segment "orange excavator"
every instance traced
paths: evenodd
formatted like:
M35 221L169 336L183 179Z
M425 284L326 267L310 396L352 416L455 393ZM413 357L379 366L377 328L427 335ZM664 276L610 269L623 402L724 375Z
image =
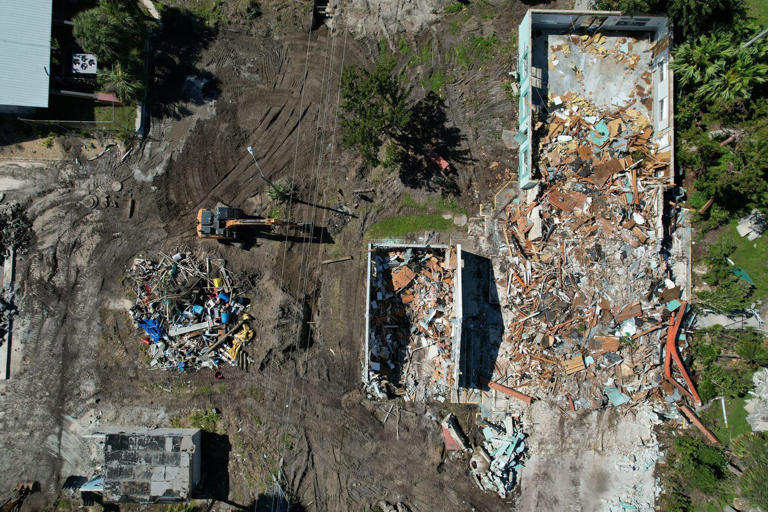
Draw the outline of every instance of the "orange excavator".
M286 221L265 217L253 217L245 215L241 209L225 206L218 206L213 209L200 209L197 218L197 234L199 238L215 239L225 242L239 242L242 238L243 229L266 227L271 231L274 226L281 226L287 229L293 228L303 230L312 229L312 223L299 223Z

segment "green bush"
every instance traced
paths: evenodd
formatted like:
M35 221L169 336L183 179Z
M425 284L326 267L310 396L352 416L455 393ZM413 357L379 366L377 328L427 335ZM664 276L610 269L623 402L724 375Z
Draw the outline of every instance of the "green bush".
M733 446L734 454L742 460L743 473L739 481L739 485L742 495L748 499L756 507L768 505L768 486L766 482L768 475L768 435L764 433L754 433L742 436L734 441Z
M708 494L718 494L720 483L728 477L727 469L728 459L722 450L716 447L707 445L700 439L688 436L682 436L674 440L674 446L677 457L677 470L682 481L686 483L693 488Z
M699 366L697 388L702 400L706 401L717 396L737 397L744 396L752 386L752 377L755 362L763 360L768 354L764 340L760 333L751 329L741 330L726 329L720 326L697 331L691 340L691 353ZM728 355L734 351L744 360L740 361L727 360L721 357L725 351Z

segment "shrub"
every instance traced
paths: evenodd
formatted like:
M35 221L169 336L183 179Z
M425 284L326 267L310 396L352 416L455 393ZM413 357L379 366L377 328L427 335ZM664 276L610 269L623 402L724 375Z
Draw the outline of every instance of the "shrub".
M764 506L768 501L768 486L765 479L768 475L768 435L764 433L747 434L736 439L732 445L734 454L742 460L744 471L740 479L739 484L742 495L748 499L755 507Z
M463 10L465 5L461 2L458 1L451 4L445 8L445 12L450 14L454 14L459 12Z
M723 451L716 447L707 445L696 437L682 436L674 440L674 446L677 456L677 470L682 480L695 489L710 494L715 494L719 489L719 483L727 477L727 458Z

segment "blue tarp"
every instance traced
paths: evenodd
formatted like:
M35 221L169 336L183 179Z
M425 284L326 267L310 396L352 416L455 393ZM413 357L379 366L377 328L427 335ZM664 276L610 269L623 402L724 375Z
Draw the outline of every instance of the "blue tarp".
M142 320L138 322L139 326L143 328L147 335L152 339L153 343L158 343L165 335L161 326L154 320Z
M752 286L756 286L754 282L751 278L746 272L743 268L735 268L737 269L732 269L731 272L741 279L747 282Z

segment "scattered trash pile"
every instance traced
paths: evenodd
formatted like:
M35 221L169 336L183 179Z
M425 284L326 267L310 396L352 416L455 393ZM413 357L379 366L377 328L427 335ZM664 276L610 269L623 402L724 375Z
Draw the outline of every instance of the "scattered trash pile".
M748 414L747 421L750 425L753 431L768 431L768 368L763 368L753 374L753 381L755 388L748 393L753 397L748 399L744 408Z
M512 416L505 416L502 421L498 424L485 420L486 425L482 430L485 440L481 446L477 447L470 461L470 468L473 479L481 489L496 492L501 498L505 498L513 490L517 480L517 474L523 467L522 461L526 448L524 440L526 436L520 431L516 429Z
M602 111L584 99L570 93L554 97L540 143L540 170L546 190L531 189L527 206L509 205L500 223L508 251L508 259L495 262L498 292L509 334L500 349L495 375L529 394L554 397L571 410L597 408L610 402L613 406L644 400L662 384L663 371L658 362L659 341L671 315L680 308L681 289L673 280L674 258L662 241L666 235L662 221L665 174L668 169L670 154L656 152L649 119L635 108ZM663 389L674 395L672 384ZM675 218L668 229L674 229Z
M456 266L456 251L430 248L405 248L401 249L377 249L372 258L370 282L370 316L368 376L369 388L374 396L393 395L402 395L406 400L423 401L430 396L442 401L449 396L454 384L454 365L452 351L455 328L454 301L454 270Z
M232 274L225 269L224 260L194 254L188 250L181 249L171 256L161 253L159 262L136 257L126 277L132 283L136 301L130 312L136 326L142 328L147 337L142 341L149 346L152 367L182 371L191 371L203 368L217 368L224 362L247 370L248 356L244 349L254 339L254 332L248 322L249 316L245 311L250 306L240 292Z

